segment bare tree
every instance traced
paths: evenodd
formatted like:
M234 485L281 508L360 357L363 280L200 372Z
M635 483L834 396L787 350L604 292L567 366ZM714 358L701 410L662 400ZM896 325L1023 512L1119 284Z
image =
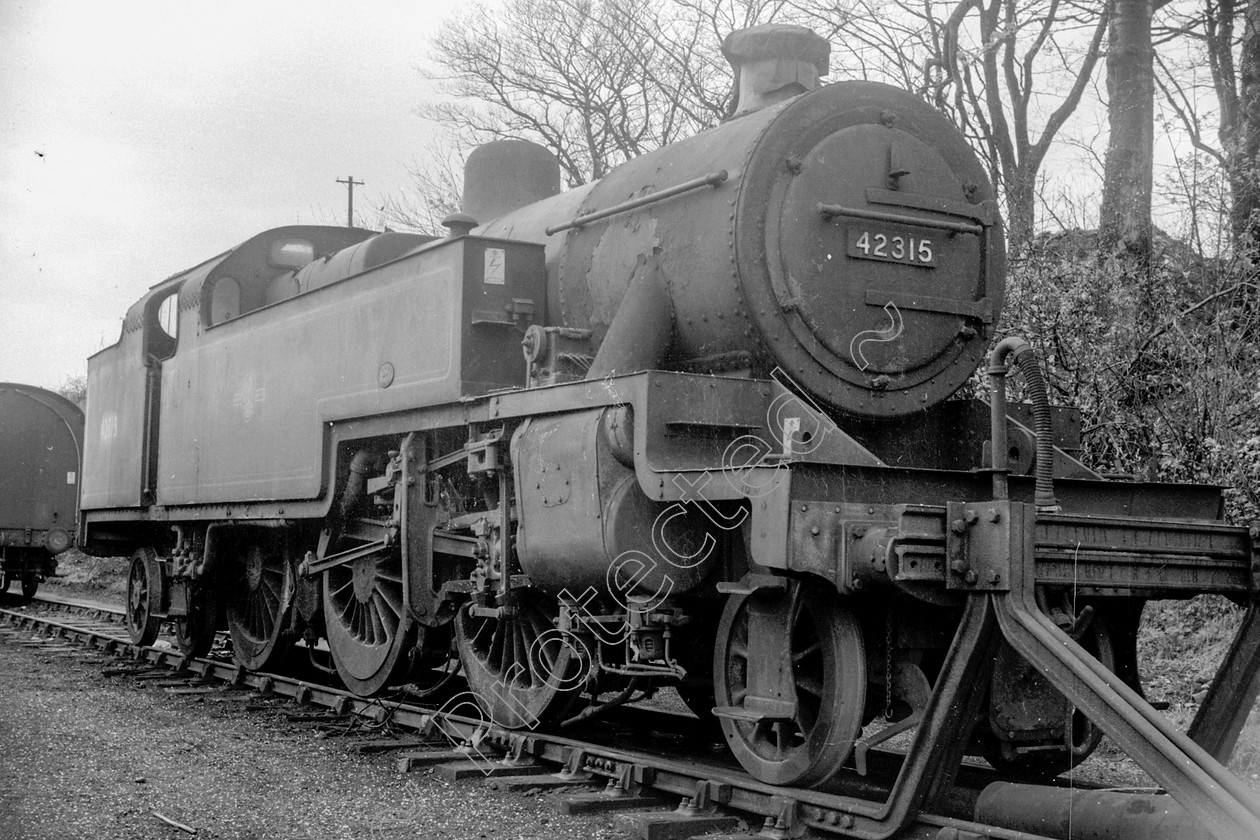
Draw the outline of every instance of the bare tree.
M444 24L433 39L434 76L452 99L422 106L422 114L476 142L505 138L529 139L543 144L557 155L570 186L596 179L621 162L715 124L725 111L731 79L708 28L715 19L708 6L662 3L657 0L510 0L498 9L480 5Z
M447 216L460 210L464 162L473 144L463 142L457 136L444 132L427 146L422 157L414 160L408 168L410 180L409 188L403 193L384 197L375 208L377 215L375 227L399 230L408 230L433 235L446 235L440 223Z
M836 29L832 52L833 75L888 83L909 90L923 90L925 64L939 64L942 54L943 19L955 4L930 0L917 3L912 0L853 0L847 3L803 0L798 8L806 23L817 30L830 26ZM948 112L952 111L952 101L938 102Z
M598 178L623 161L716 124L730 107L731 74L718 46L733 29L770 21L804 23L835 42L837 72L917 87L957 121L986 158L1006 200L1012 246L1022 247L1034 231L1037 174L1056 134L1080 101L1099 55L1106 24L1102 0L965 0L961 4L906 0L631 0L616 5L600 0L509 0L498 11L479 6L445 24L434 39L433 63L450 99L422 107L422 113L472 143L507 137L539 141L557 155L570 186Z
M1195 148L1210 157L1224 170L1230 186L1229 226L1234 247L1254 246L1260 239L1260 31L1260 0L1202 0L1172 5L1167 23L1156 28L1155 41L1188 47L1180 63L1161 49L1156 58L1156 82L1167 104L1175 111ZM1204 106L1203 87L1191 71L1197 65L1207 65L1213 107ZM1216 143L1209 139L1215 125Z
M720 45L730 31L765 22L806 22L811 17L785 0L509 0L501 5L478 4L442 25L432 40L430 77L438 81L445 98L420 105L418 114L438 124L447 138L411 168L412 184L407 194L387 199L380 209L385 224L434 232L440 219L458 206L462 160L476 145L497 139L526 139L542 144L556 155L569 187L597 179L622 162L717 124L734 106L733 76ZM819 30L825 38L835 34L847 19L838 16Z
M941 53L929 63L943 72L933 85L935 97L943 107L950 98L956 116L985 152L1005 191L1011 248L1018 253L1030 242L1034 230L1038 174L1055 137L1079 104L1098 60L1109 20L1108 6L1035 0L1021 4L1013 0L962 0L944 23L940 37ZM1034 140L1034 120L1039 112L1048 111ZM967 24L973 12L979 29L968 31ZM1054 88L1056 78L1067 87ZM1058 104L1050 108L1052 97Z
M87 386L87 380L85 375L80 374L72 376L64 376L61 385L56 389L59 394L74 403L82 410L86 410Z
M836 73L882 81L918 91L954 120L986 161L1007 205L1008 235L1013 250L1021 250L1031 237L1036 217L1038 180L1043 162L1058 133L1081 102L1100 54L1108 19L1107 0L856 0L846 5L803 2L799 8L812 14L814 21L843 20L833 59Z

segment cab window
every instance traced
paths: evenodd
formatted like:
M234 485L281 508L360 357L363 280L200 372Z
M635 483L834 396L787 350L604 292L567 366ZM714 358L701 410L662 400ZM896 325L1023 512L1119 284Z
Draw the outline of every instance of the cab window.
M174 355L177 346L178 326L178 287L151 301L146 305L144 345L146 356L152 356L164 361Z

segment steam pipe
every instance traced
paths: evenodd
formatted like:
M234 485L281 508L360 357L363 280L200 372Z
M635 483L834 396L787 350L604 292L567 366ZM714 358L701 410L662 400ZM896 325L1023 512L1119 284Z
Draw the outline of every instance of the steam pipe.
M653 261L645 261L641 258L629 287L585 378L590 381L610 376L658 368L672 344L675 318L673 304Z
M1032 397L1036 440L1036 480L1034 501L1039 512L1056 512L1061 510L1053 492L1053 460L1052 427L1047 386L1034 350L1022 337L1010 336L998 343L990 353L988 370L991 387L990 405L991 411L991 461L994 499L1003 500L1009 498L1007 477L1009 473L1005 376L1007 372L1006 359L1009 355L1021 372Z
M367 477L371 466L373 455L367 450L359 450L353 457L349 466L349 474L340 501L340 519L344 521L349 518L362 498L366 488Z

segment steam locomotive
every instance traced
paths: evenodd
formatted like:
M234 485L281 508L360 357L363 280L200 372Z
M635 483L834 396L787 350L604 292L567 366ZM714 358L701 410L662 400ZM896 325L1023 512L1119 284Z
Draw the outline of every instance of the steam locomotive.
M0 381L0 593L6 592L17 581L23 598L33 598L42 579L56 573L56 555L72 546L75 536L84 415L77 405L59 394L28 385Z
M775 785L816 786L897 731L916 730L899 789L911 808L950 779L963 752L978 753L1009 776L1047 779L1085 759L1106 730L1190 810L1225 836L1260 824L1246 793L1195 776L1231 746L1255 692L1255 663L1232 655L1190 740L1155 721L1141 694L1134 637L1143 601L1212 592L1255 602L1256 533L1223 524L1219 488L1108 481L1079 462L1079 414L1049 405L1031 347L1014 338L990 347L1004 300L1004 230L985 171L951 122L913 95L874 82L817 83L827 71L828 44L808 30L771 25L733 33L723 45L739 76L739 107L723 125L626 163L600 181L561 193L555 159L534 144L509 140L480 148L469 158L463 212L448 218L449 237L307 226L275 228L156 285L127 312L119 342L90 358L82 533L91 551L131 554L127 623L136 642L150 643L165 618L189 655L205 653L221 621L243 666L268 669L296 640L328 653L348 688L369 695L457 659L485 716L500 727L527 728L583 719L662 686L675 686L697 715L718 723L735 758L756 778ZM993 388L987 403L954 396L986 359ZM1006 404L1004 378L1014 365L1029 385L1030 405Z

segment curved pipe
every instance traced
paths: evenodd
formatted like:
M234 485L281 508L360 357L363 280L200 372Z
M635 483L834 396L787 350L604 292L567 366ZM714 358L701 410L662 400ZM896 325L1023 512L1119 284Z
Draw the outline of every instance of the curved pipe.
M1032 400L1037 448L1036 461L1036 478L1034 502L1039 512L1056 512L1061 510L1053 491L1053 461L1052 424L1046 383L1032 346L1021 337L1014 336L1003 339L990 352L988 372L991 385L991 421L993 492L995 499L1008 499L1007 476L1009 472L1005 378L1007 374L1006 358L1010 356L1022 374Z
M359 450L353 457L349 466L349 474L340 501L340 520L344 521L349 518L361 500L365 492L367 479L372 462L373 456L368 450Z
M629 701L635 690L639 688L644 680L643 676L636 676L631 678L623 690L612 699L596 706L589 706L573 717L560 722L561 728L569 727L602 714L611 709L624 704Z
M219 565L222 535L225 530L230 530L230 524L221 522L216 522L209 525L206 529L204 547L200 561L195 570L195 576L212 578Z

